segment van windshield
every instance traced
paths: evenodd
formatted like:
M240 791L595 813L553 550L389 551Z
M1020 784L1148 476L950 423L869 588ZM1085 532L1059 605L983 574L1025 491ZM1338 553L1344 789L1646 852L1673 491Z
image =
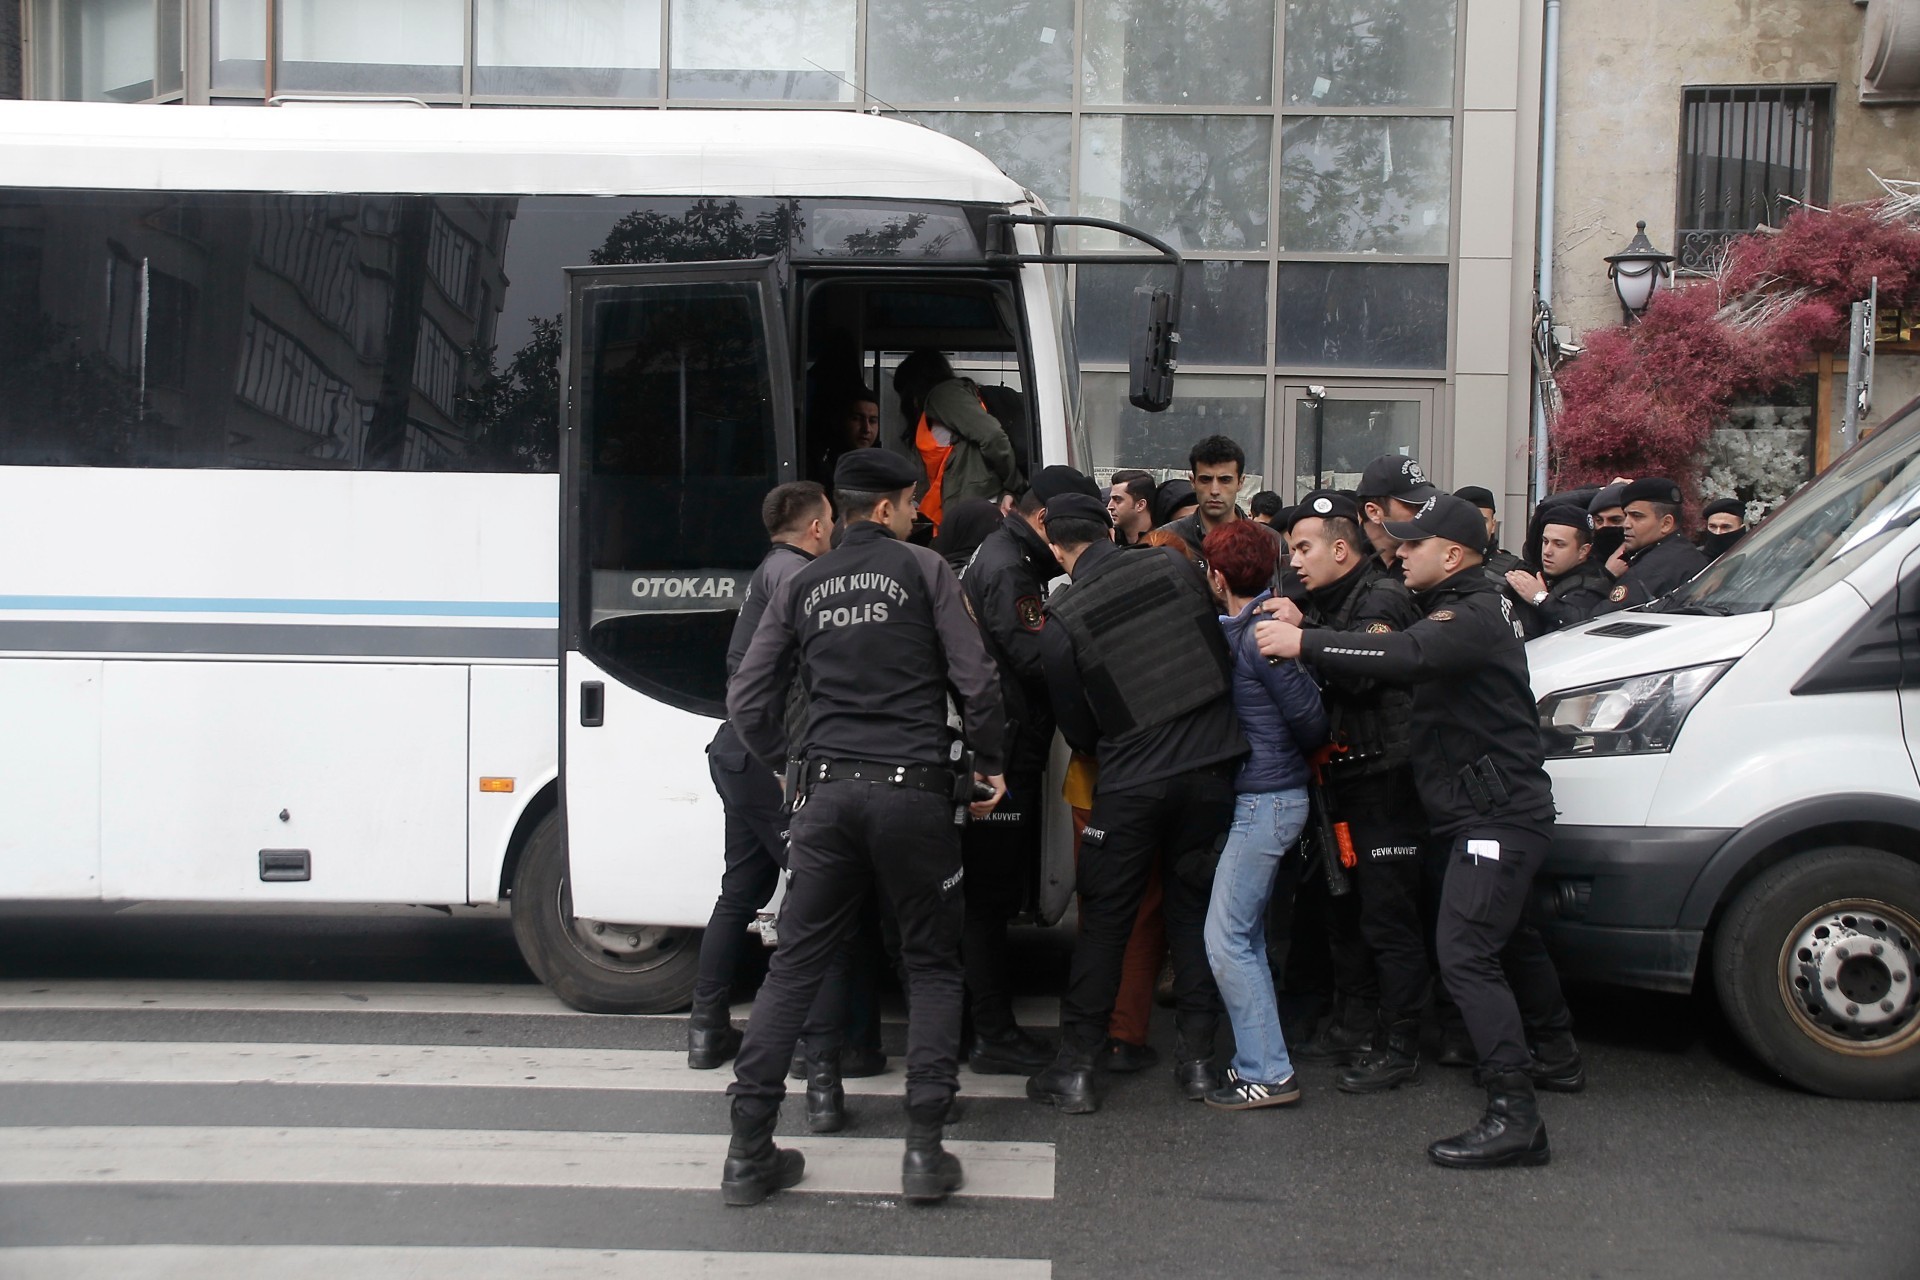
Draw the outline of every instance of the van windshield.
M1842 578L1920 518L1920 413L1891 425L1850 454L1792 498L1728 554L1652 608L1662 612L1722 614L1750 613L1786 606L1811 598Z

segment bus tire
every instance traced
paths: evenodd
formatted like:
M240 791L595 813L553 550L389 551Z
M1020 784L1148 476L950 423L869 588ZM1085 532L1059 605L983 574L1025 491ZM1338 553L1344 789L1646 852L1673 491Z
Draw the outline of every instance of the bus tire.
M566 847L558 809L543 816L530 835L515 871L511 897L511 918L517 945L530 968L564 1003L585 1013L665 1014L688 1006L697 974L700 931L694 929L606 924L576 920L572 915Z
M1813 1092L1851 1099L1902 1099L1920 1096L1920 865L1881 850L1840 845L1813 850L1768 869L1740 892L1716 933L1713 956L1716 989L1732 1027L1762 1062L1787 1080Z

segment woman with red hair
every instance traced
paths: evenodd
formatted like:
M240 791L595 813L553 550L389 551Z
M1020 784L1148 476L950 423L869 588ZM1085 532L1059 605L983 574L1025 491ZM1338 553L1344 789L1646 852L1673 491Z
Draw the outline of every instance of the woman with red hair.
M1243 519L1220 526L1207 535L1203 549L1210 586L1227 607L1221 621L1233 659L1232 694L1243 731L1252 749L1236 776L1235 815L1215 873L1204 933L1206 952L1234 1030L1236 1052L1221 1086L1206 1095L1207 1104L1220 1109L1237 1110L1291 1104L1301 1096L1281 1029L1264 937L1267 909L1279 865L1304 828L1308 812L1308 757L1325 742L1329 726L1318 688L1298 662L1272 665L1254 644L1253 625L1269 595L1277 560L1278 542L1264 526Z

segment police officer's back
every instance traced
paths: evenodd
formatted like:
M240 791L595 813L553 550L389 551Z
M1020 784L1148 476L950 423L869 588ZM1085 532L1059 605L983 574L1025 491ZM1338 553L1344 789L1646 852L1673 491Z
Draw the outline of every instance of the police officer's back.
M1043 638L1055 715L1069 745L1096 758L1099 772L1080 856L1081 926L1061 1011L1062 1045L1053 1065L1028 1081L1028 1096L1074 1114L1098 1109L1093 1059L1105 1043L1128 937L1151 870L1159 864L1174 968L1177 1030L1175 1081L1187 1097L1199 1099L1218 1084L1212 1057L1221 1004L1205 954L1204 927L1213 855L1232 818L1234 767L1248 749L1231 702L1228 654L1215 609L1194 566L1178 551L1162 548L1124 550L1110 541L1108 515L1099 501L1070 492L1047 502L1047 537L1074 581L1051 600Z
M804 761L787 853L793 877L781 914L781 938L749 1023L731 1087L733 1133L722 1181L728 1203L751 1204L799 1180L805 1164L798 1153L774 1148L772 1133L800 1023L840 941L854 926L861 896L874 882L889 897L899 924L909 999L907 1099L910 1124L902 1187L911 1199L939 1199L960 1184L959 1162L941 1148L941 1129L955 1089L962 984L958 948L963 919L962 876L955 808L974 780L955 776L960 751L947 726L947 691L958 695L966 740L992 793L974 812L984 816L1004 793L1001 762L1005 726L994 671L950 569L936 553L901 541L913 522L915 467L885 450L858 450L836 466L836 503L849 525L839 546L793 575L775 594L729 689L729 715L747 746L768 769L787 759L781 692L796 670L807 688L809 715L803 739L791 752Z

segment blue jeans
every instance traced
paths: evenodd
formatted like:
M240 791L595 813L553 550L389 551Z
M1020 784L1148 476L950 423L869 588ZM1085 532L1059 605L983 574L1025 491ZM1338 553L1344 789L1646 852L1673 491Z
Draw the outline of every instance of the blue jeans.
M1232 1067L1242 1079L1261 1084L1279 1084L1294 1072L1280 1025L1265 944L1265 919L1277 869L1305 825L1309 801L1304 787L1285 791L1237 795L1231 831L1216 870L1204 933L1206 953L1231 1021L1236 1044Z

